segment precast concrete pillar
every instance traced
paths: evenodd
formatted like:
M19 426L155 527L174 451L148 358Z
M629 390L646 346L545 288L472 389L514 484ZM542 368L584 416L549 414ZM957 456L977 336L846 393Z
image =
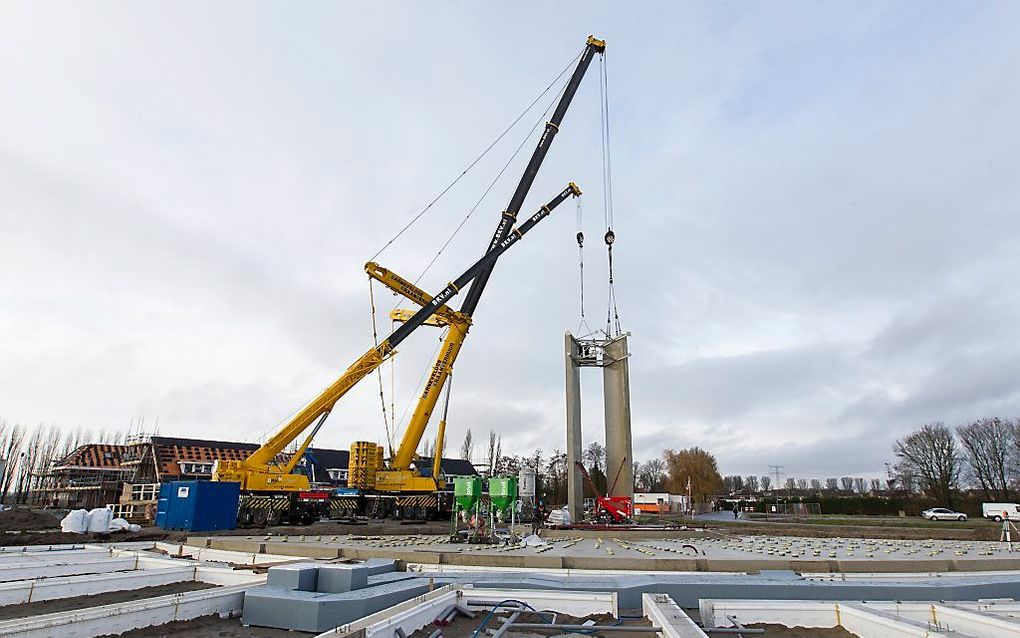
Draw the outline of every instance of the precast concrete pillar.
M581 475L576 463L582 460L582 432L581 409L580 370L577 360L578 346L572 334L568 332L565 335L566 428L567 436L567 503L572 522L581 521L583 517L583 484Z
M603 369L605 421L606 433L606 464L607 486L610 490L610 496L625 496L633 498L634 485L633 468L634 459L632 449L630 395L629 381L628 342L629 332L607 342L604 346L604 362Z

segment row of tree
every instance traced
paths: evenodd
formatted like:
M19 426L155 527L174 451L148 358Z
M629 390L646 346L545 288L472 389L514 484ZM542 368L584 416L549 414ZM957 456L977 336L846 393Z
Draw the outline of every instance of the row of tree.
M888 483L882 479L844 476L839 478L831 477L824 479L810 479L789 477L775 489L783 491L790 495L802 495L821 494L850 496L857 494L877 494L887 491ZM751 475L744 477L737 475L723 477L723 488L726 493L733 495L755 495L772 492L773 480L769 475L757 476Z
M128 433L122 430L101 430L94 432L80 428L65 430L56 425L42 425L32 428L0 419L0 458L3 462L3 470L0 474L0 502L27 503L30 490L40 486L53 460L65 458L84 443L97 443L118 444L123 443Z
M989 417L951 427L942 422L928 423L894 443L893 452L897 458L892 479L902 491L913 494L919 490L947 506L962 488L976 489L987 501L1009 501L1020 492L1020 419Z
M897 461L887 480L852 477L817 479L787 478L781 488L792 495L826 494L836 496L886 492L907 496L922 493L948 506L962 488L976 489L986 500L1008 501L1020 493L1020 419L989 417L951 427L941 422L928 423L895 442L893 449ZM29 428L0 419L0 459L7 461L0 476L0 500L11 496L23 503L31 489L38 486L50 463L67 455L84 443L122 444L129 434L128 430L101 430L95 433L80 428L65 430L53 424ZM776 489L770 476L721 476L714 456L698 447L675 451L667 448L661 457L633 465L636 490L647 492L691 493L696 501L721 493L756 494ZM487 440L489 473L513 475L526 465L541 476L542 496L554 503L566 502L567 455L559 449L547 457L540 448L527 456L502 454L501 438L491 431ZM606 452L603 445L594 441L584 450L583 461L598 491L604 494L617 472L606 467ZM460 449L461 457L469 459L475 454L472 435L469 430ZM586 495L593 496L592 490L585 486ZM432 451L426 440L425 453Z

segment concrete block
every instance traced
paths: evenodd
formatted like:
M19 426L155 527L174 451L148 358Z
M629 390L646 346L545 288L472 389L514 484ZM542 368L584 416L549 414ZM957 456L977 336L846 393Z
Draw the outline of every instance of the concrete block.
M826 560L790 560L790 566L796 573L823 573L830 572L830 561Z
M268 571L267 586L276 589L312 592L316 591L319 565L314 563L295 563L270 567Z
M984 559L976 558L971 558L967 559L957 559L951 561L952 571L962 571L966 572L979 571L1011 571L1020 570L1020 559L1008 558L988 558Z
M311 558L332 559L340 557L340 548L321 545L307 545L277 542L266 542L265 547L265 553Z
M343 547L340 555L344 558L364 560L375 558L384 558L406 563L440 564L440 553L433 551L365 548L357 547Z
M564 558L559 556L541 554L537 555L481 554L462 554L450 552L440 553L440 563L446 565L487 566L523 568L550 568L559 569L564 567Z
M699 558L699 570L704 563L704 571L733 572L737 572L758 573L762 568L769 569L790 569L789 561L772 561L736 559L706 559L702 562Z
M264 544L253 541L224 538L211 538L204 545L212 549L231 551L235 551L245 553L265 553L264 548Z
M662 571L683 571L681 572L697 571L697 559L693 558L688 559L680 558L654 558L654 569Z

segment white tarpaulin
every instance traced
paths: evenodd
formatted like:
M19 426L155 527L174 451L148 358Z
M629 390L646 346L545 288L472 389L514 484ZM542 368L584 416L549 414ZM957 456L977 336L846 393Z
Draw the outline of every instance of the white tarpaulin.
M87 533L106 533L118 531L127 531L136 532L141 530L139 525L131 524L123 518L113 518L112 511L108 508L96 508L90 511L81 509L71 511L61 522L61 531L82 534Z
M89 516L89 512L80 508L79 510L73 510L60 521L61 531L82 534L88 530Z

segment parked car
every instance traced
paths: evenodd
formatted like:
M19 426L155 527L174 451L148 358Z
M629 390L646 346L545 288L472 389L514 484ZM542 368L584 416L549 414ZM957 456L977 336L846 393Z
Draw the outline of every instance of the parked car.
M999 523L1006 518L1013 520L1020 520L1020 505L1013 503L982 503L982 515L986 518L990 518Z
M922 512L921 515L925 519L934 521L945 520L953 520L964 521L968 518L966 514L958 512L945 508L931 508Z

